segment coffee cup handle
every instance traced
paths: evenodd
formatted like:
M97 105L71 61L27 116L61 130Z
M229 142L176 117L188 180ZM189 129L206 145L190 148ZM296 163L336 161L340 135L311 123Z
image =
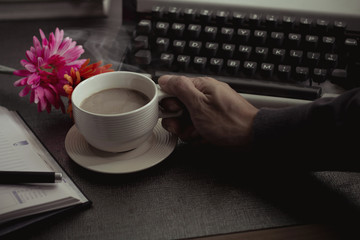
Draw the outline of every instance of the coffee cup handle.
M183 114L183 110L181 110L177 112L168 112L159 105L159 118L167 118L178 117L182 115ZM158 95L157 99L160 104L160 101L164 99L164 98L175 97L167 93L162 90L161 89L159 85L157 85L158 91Z

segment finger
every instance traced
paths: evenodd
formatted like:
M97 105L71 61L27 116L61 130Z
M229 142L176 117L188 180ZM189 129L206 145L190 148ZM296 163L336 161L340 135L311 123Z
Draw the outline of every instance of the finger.
M162 120L162 124L163 128L170 132L171 133L178 135L180 134L181 130L181 124L179 120L180 119L174 118L163 118Z
M165 129L166 129L170 132L178 136L182 141L189 142L199 141L202 138L192 124L183 124L185 123L178 120L180 119L175 118L171 119L167 118L168 119L163 119L162 123Z
M182 140L188 142L192 142L197 141L202 138L201 137L193 125L191 121L188 117L182 117L178 118L168 118L162 119L162 126L168 131L176 135Z
M194 104L195 103L199 101L199 99L203 97L203 95L195 86L193 82L190 78L183 76L164 75L164 76L159 77L158 82L162 90L163 90L169 94L174 96L178 98L181 102L183 102L188 109L193 108Z
M178 112L184 109L184 105L176 98L165 98L160 102L160 106L164 108L167 112Z

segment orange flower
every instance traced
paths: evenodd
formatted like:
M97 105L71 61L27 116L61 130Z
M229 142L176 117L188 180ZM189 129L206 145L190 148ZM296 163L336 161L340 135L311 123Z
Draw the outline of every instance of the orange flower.
M99 62L88 65L90 63L90 59L87 59L78 71L75 71L74 68L71 68L70 75L65 73L64 78L69 82L63 86L63 88L68 97L68 105L67 112L70 116L72 119L72 108L71 99L72 93L75 87L82 81L88 78L96 75L102 73L115 71L110 67L113 65L109 64L102 66L100 66L102 62L100 60Z
M99 66L103 63L101 61L88 65L90 61L90 59L87 59L86 61L81 67L79 71L82 79L86 79L93 76L102 73L115 71L112 69L110 69L112 65L113 64L108 64L103 66Z

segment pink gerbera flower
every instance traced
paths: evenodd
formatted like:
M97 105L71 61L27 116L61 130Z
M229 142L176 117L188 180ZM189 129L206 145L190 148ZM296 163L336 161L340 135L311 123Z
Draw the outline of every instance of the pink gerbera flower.
M33 45L26 53L26 59L21 60L20 62L25 69L23 70L16 70L13 74L24 77L14 83L15 86L25 86L19 94L22 97L30 93L30 102L35 102L38 106L38 112L46 110L50 113L52 105L57 109L61 108L64 113L65 109L64 105L59 96L67 96L63 88L64 84L68 83L64 76L65 74L69 74L72 68L78 70L87 59L78 59L84 51L81 45L76 45L75 41L68 37L64 38L64 31L56 28L55 33L50 33L48 40L42 30L40 28L41 43L35 35L33 38Z

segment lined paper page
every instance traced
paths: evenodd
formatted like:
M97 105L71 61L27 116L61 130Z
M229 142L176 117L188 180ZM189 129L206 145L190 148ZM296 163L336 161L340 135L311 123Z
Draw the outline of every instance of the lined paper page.
M51 171L38 154L34 151L30 141L27 137L20 129L16 122L12 119L9 111L0 107L0 170L4 170L25 171Z
M73 205L80 202L79 198L74 197L72 192L63 184L57 184L47 185L14 185L0 186L0 197L1 201L0 208L0 224L13 219L47 211L49 211Z
M71 181L67 181L63 177L63 182L55 184L28 184L6 185L0 185L0 224L7 221L21 217L65 207L88 201L85 197L76 190L77 188L70 185ZM8 111L7 109L0 106L0 170L7 171L52 171L51 164L47 163L46 157L52 158L33 136L25 126L20 117L17 116L15 112Z

